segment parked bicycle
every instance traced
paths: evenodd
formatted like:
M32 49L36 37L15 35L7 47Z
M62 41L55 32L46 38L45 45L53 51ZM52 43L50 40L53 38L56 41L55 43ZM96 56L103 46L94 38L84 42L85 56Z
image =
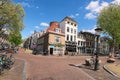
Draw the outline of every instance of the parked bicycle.
M12 52L10 56L11 57L8 57L10 63L12 66L15 62L15 57L14 59Z
M15 62L15 57L14 59L12 52L8 58L7 56L7 52L3 52L5 53L1 53L0 58L0 75L4 69L10 69L11 68L11 64L12 66Z
M0 75L1 75L3 70L2 61L1 57L0 56Z

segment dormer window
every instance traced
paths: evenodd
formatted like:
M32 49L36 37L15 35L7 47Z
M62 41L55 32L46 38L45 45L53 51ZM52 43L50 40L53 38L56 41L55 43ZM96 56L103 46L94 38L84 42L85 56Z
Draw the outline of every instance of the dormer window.
M68 21L67 23L69 24L71 22Z
M74 26L77 26L75 23Z
M70 24L73 25L73 23Z
M55 32L60 33L61 31L61 29L57 28L56 27Z

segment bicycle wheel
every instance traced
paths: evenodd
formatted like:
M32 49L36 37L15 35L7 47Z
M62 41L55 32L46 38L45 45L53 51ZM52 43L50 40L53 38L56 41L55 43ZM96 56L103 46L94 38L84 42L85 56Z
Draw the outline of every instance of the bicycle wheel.
M11 57L10 60L11 61L11 65L13 65L15 62L15 58L13 57Z

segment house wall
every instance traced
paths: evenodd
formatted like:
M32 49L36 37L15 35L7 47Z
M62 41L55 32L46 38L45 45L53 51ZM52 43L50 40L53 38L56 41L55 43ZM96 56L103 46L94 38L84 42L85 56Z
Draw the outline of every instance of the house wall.
M65 50L67 55L69 51L70 52L76 52L77 50L76 51L77 47L75 46L77 46L76 42L77 44L77 36L78 26L77 22L73 20L73 19L69 17L65 17L60 23L60 28L62 29L65 34ZM69 28L69 32L68 33L67 28ZM69 38L66 37L69 36ZM72 40L71 38L72 35ZM74 32L75 30L75 34Z
M60 43L61 45L64 45L65 43L65 35L63 34L53 33L49 32L49 36L48 43L49 43L48 50L50 55L50 46L53 46L54 50L53 48L53 55L58 55L60 52L60 54L64 54L64 49L65 51L64 46L60 47L55 46L55 44L59 44L59 43L56 43L55 41L55 37L59 37L60 39Z

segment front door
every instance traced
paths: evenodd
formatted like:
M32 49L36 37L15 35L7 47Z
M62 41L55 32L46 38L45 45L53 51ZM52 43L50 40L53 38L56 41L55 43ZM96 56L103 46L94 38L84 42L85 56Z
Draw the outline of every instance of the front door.
M50 48L50 55L53 55L53 48Z

